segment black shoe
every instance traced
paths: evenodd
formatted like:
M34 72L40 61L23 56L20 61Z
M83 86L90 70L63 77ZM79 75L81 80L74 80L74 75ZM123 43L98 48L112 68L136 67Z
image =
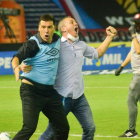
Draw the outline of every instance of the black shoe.
M124 134L123 134L118 137L138 137L138 133L134 130L126 130Z

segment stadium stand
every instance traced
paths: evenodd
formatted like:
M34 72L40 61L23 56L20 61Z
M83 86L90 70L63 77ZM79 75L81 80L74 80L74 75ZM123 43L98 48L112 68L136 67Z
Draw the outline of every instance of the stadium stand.
M55 18L56 19L56 23L65 16L66 16L66 14L54 1L50 0L36 0L38 1L34 0L16 0L16 2L23 6L25 14L25 20L26 26L26 30L37 30L38 26L38 20L40 16L40 15L48 13L48 14L52 14Z

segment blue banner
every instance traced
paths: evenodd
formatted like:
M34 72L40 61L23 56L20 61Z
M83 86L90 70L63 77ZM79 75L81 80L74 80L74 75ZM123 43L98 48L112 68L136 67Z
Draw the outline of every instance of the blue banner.
M120 45L118 46L110 47L106 52L97 62L97 60L87 59L89 58L84 58L84 62L82 68L83 71L87 71L100 70L108 70L117 69L122 63L125 59L127 55L130 50L130 47L125 47L125 45ZM13 56L13 55L17 53L17 51L10 51L6 52L0 52L0 75L8 75L13 74L13 70L11 64L11 60ZM129 64L124 68L127 69L131 69L131 64Z
M0 52L0 75L6 75L13 74L13 70L11 64L11 60L13 56L13 55L17 53L17 51L3 51L5 52Z
M89 58L84 58L84 63L82 69L83 70L106 70L117 69L122 63L125 59L127 55L130 50L130 47L125 47L125 45L118 45L120 46L115 46L107 49L106 53L97 61L98 60L87 59ZM125 68L129 69L131 68L131 64L128 64Z

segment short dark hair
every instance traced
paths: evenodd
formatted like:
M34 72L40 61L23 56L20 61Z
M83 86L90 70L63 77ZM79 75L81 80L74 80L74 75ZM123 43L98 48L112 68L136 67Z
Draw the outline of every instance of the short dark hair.
M43 14L45 15L41 15L39 19L39 24L41 20L46 21L53 21L54 26L55 24L55 19L52 15L48 14Z

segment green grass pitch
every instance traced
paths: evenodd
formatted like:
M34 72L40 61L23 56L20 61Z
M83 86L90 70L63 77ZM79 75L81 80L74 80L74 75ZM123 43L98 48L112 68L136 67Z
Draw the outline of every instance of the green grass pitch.
M96 131L94 140L125 140L125 138L118 138L118 136L122 134L128 127L128 115L127 102L127 98L129 87L133 74L122 74L119 76L115 76L112 74L110 75L92 75L84 76L85 86L85 94L88 100L93 113L93 117L96 125ZM21 102L19 94L20 81L16 82L13 75L7 75L5 76L0 76L0 132L9 132L12 137L14 136L16 132L20 130L22 126L22 121ZM70 127L70 131L69 140L81 140L82 129L80 125L71 112L68 116ZM36 132L33 135L30 140L37 140L40 135L46 128L49 120L45 118L41 112ZM140 133L140 120L138 115L137 121L137 125L136 129L139 135ZM128 140L131 138L126 138Z

